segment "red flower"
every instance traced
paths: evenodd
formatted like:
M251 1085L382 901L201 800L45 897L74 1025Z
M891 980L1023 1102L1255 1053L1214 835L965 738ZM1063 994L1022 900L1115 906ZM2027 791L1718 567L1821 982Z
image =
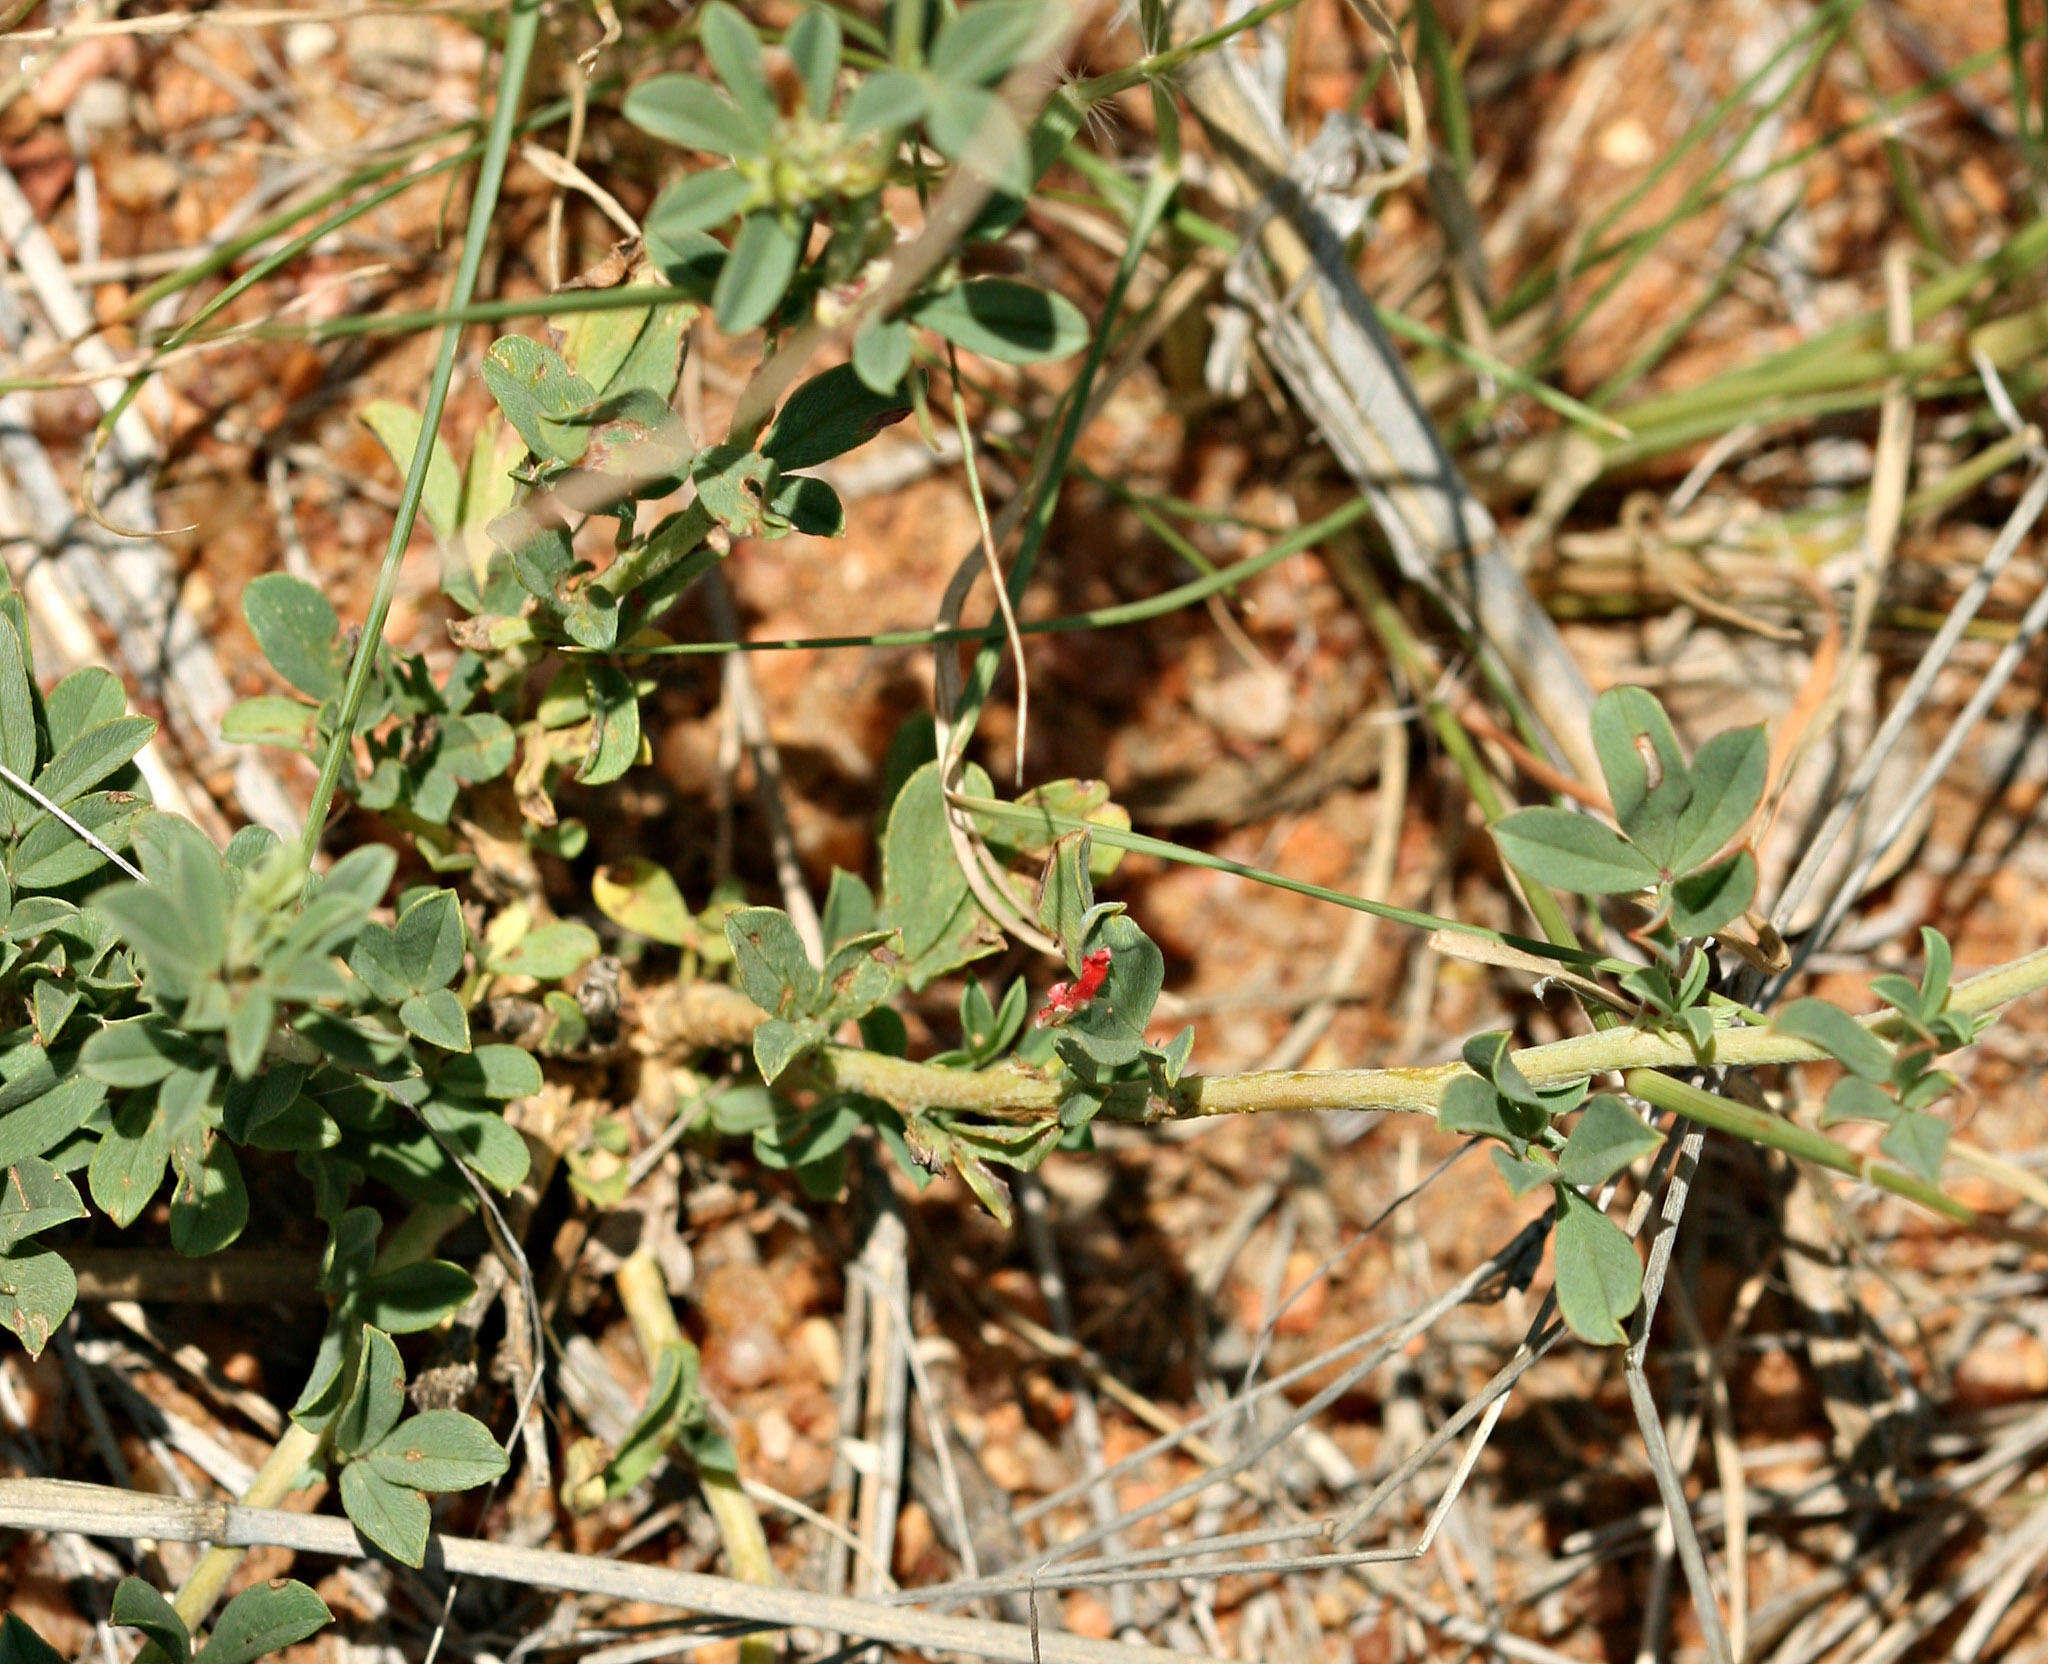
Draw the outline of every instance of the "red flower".
M1084 958L1080 972L1075 981L1054 983L1047 991L1044 1004L1034 1018L1039 1027L1048 1027L1063 1023L1087 1007L1100 989L1107 976L1111 962L1111 951L1105 948L1094 951Z

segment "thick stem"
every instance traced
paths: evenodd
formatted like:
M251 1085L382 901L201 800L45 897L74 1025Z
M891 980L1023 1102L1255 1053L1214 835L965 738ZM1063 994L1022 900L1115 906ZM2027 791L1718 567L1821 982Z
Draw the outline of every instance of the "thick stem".
M733 1574L744 1581L770 1587L776 1582L775 1571L759 1516L737 1477L700 1469L697 1476ZM644 1247L624 1260L615 1275L615 1285L650 1373L664 1348L684 1342L658 1260ZM740 1664L773 1664L777 1649L771 1637L755 1635L740 1642Z
M294 1488L294 1482L318 1453L325 1437L309 1432L294 1421L287 1428L240 1499L243 1506L275 1509ZM208 1547L172 1600L173 1608L190 1629L196 1629L210 1612L243 1559L246 1549L217 1546Z
M1603 1030L1517 1051L1512 1059L1526 1079L1539 1086L1620 1070L1634 1095L1706 1125L1868 1181L1951 1219L1984 1230L2009 1231L1911 1175L1885 1166L1788 1119L1683 1084L1656 1071L1707 1066L1745 1067L1827 1060L1821 1048L1761 1025L1716 1030L1711 1050L1702 1056L1680 1033L1632 1028ZM1167 1096L1153 1096L1133 1118L1145 1121L1273 1112L1360 1109L1434 1113L1451 1082L1472 1071L1455 1063L1372 1070L1264 1071L1228 1076L1188 1076ZM1002 1120L1033 1122L1055 1112L1062 1092L1059 1082L1009 1064L972 1072L918 1063L856 1048L827 1046L801 1066L816 1086L862 1093L904 1110L948 1110ZM715 984L677 990L675 1017L653 1024L673 1041L742 1046L763 1016L741 993ZM1955 984L1949 1009L1979 1017L2048 985L2048 948ZM1900 1033L1896 1015L1886 1010L1859 1019L1881 1037Z
M1435 1112L1449 1083L1470 1071L1460 1062L1406 1068L1251 1072L1235 1075L1187 1076L1169 1097L1152 1099L1144 1119L1188 1119L1224 1114L1353 1109ZM971 1072L925 1064L851 1047L826 1046L804 1065L815 1085L869 1094L903 1110L952 1110L1006 1120L1034 1121L1055 1110L1063 1090L1058 1082L1010 1064ZM1676 1032L1622 1027L1517 1050L1512 1061L1533 1084L1550 1084L1610 1071L1734 1067L1826 1061L1822 1048L1762 1026L1716 1029L1711 1051L1697 1054L1688 1038ZM701 984L674 991L673 1008L654 1015L653 1028L684 1044L744 1045L764 1015L736 989ZM2048 986L2048 948L1955 984L1949 1009L1979 1016ZM1859 1019L1882 1037L1896 1033L1896 1018L1888 1009Z

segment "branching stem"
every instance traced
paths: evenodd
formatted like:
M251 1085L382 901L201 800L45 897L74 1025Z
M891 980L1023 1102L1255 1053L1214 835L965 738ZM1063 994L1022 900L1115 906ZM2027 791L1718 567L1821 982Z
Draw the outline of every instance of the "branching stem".
M1680 1082L1658 1071L1716 1066L1742 1068L1829 1060L1822 1048L1765 1027L1741 1026L1717 1030L1711 1052L1703 1056L1678 1032L1629 1027L1590 1033L1516 1051L1513 1064L1537 1086L1618 1071L1635 1096L1697 1122L1861 1179L1963 1224L1983 1225L1976 1211L1906 1173L1881 1164L1796 1122ZM1185 1076L1171 1095L1151 1094L1141 1110L1124 1110L1122 1118L1146 1122L1235 1114L1354 1109L1434 1113L1451 1081L1471 1072L1461 1061L1434 1065L1382 1069L1257 1071L1234 1075ZM814 1085L872 1096L905 1111L948 1111L1002 1121L1034 1122L1055 1113L1065 1090L1059 1081L1010 1064L972 1072L926 1064L851 1047L826 1046L805 1066ZM680 991L688 1016L679 1026L699 1043L743 1044L763 1014L734 989L700 984ZM1949 1009L1979 1017L2048 985L2048 948L1956 983ZM1859 1019L1881 1037L1895 1034L1897 1019L1888 1009Z

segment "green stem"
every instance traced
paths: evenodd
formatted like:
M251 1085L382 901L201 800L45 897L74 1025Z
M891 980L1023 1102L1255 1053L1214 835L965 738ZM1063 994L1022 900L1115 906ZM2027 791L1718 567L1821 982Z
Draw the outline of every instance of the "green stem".
M1880 1165L1813 1130L1771 1112L1740 1103L1651 1070L1630 1070L1623 1079L1626 1090L1644 1101L1695 1122L1799 1159L1862 1179L1961 1224L1977 1225L1980 1217L1974 1209L1945 1195L1938 1187L1896 1169Z
M1266 0L1226 24L1168 49L1153 53L1122 69L1075 83L1066 93L1086 107L1115 96L1142 83L1170 78L1198 57L1300 4L1302 0Z
M239 1500L245 1507L266 1508L279 1507L294 1488L295 1482L319 1457L326 1444L326 1432L314 1433L291 1421ZM462 1205L422 1203L413 1209L389 1234L373 1266L373 1273L389 1272L429 1258L443 1238L469 1215ZM171 1604L190 1630L204 1622L243 1559L246 1549L213 1545L204 1552L177 1592ZM141 1664L169 1664L150 1648Z
M461 330L451 325L444 333L422 414L420 431L397 514L341 698L339 715L314 791L300 845L300 861L309 871L351 746L356 718L366 696L404 556L423 493L439 424L453 374ZM473 295L516 127L517 109L537 37L541 13L540 0L518 0L508 17L493 117L478 175L451 299L455 308L467 305Z
M696 1474L734 1575L745 1581L767 1586L776 1583L775 1571L760 1518L737 1476L701 1469ZM613 1280L650 1374L664 1350L684 1343L659 1263L650 1249L643 1247L622 1261ZM753 1636L741 1641L741 1664L772 1664L778 1650L771 1636Z
M243 1506L271 1509L280 1505L294 1488L297 1478L319 1454L325 1434L315 1434L295 1422L290 1423L239 1500ZM173 1598L172 1607L190 1629L196 1629L211 1611L247 1552L237 1547L211 1546L204 1552Z
M1055 618L1018 621L1021 634L1091 631L1143 622L1191 606L1215 594L1224 593L1353 524L1370 512L1370 500L1359 496L1325 516L1283 537L1260 553L1150 597ZM998 621L984 626L875 632L844 636L674 643L631 649L626 656L632 659L769 651L928 646L948 642L992 642L1001 640L1005 631ZM646 578L647 573L634 569L630 583L609 581L633 556L622 557L604 576L619 594ZM570 644L549 643L552 648L571 656L589 651Z
M1143 1119L1193 1119L1216 1115L1350 1109L1435 1112L1449 1083L1473 1072L1460 1061L1383 1069L1254 1071L1235 1075L1186 1076L1169 1096L1152 1100ZM826 1045L803 1067L820 1087L862 1093L906 1110L951 1110L1005 1120L1030 1121L1055 1110L1065 1090L1060 1082L1011 1064L973 1071L916 1062L858 1048ZM1716 1029L1711 1047L1701 1054L1682 1033L1633 1027L1594 1032L1515 1051L1512 1062L1533 1085L1551 1085L1606 1072L1776 1065L1828 1061L1830 1055L1816 1045L1756 1024ZM1949 1010L1980 1016L2048 986L2048 948L1954 985ZM719 1043L741 1044L765 1015L736 991L709 985L692 991L717 1005ZM1900 1034L1899 1018L1888 1008L1857 1019L1882 1038Z

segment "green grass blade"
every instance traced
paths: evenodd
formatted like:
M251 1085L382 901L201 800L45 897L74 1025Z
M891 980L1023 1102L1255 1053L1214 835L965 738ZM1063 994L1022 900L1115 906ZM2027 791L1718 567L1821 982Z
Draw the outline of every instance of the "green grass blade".
M446 327L422 414L421 428L390 537L343 691L334 736L325 755L301 839L300 860L310 870L351 742L356 717L362 706L423 492L440 420L452 378L461 332L459 324ZM518 0L507 19L495 107L476 182L452 296L455 306L465 306L473 294L517 125L517 109L538 34L541 0Z

